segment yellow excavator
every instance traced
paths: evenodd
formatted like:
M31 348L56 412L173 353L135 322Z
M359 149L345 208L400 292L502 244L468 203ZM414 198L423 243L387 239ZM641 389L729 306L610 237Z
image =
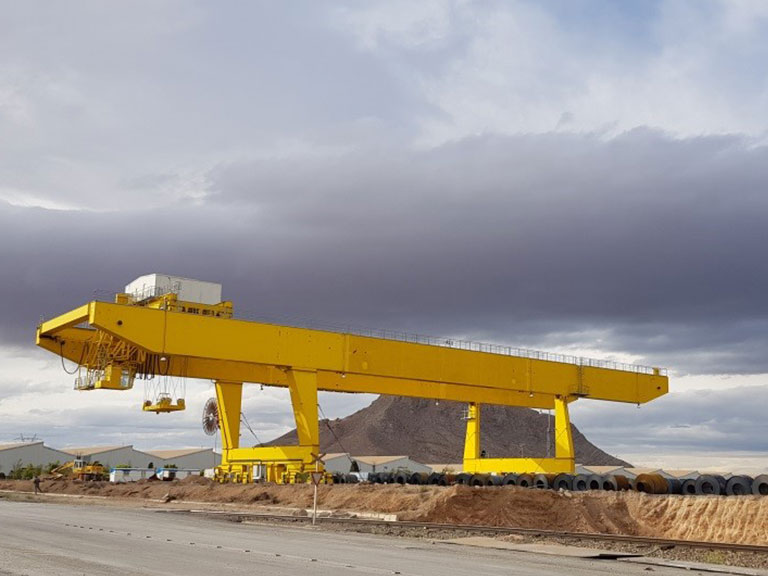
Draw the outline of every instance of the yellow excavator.
M83 459L78 457L71 461L66 463L52 470L51 474L54 478L69 477L83 481L98 481L108 479L109 472L100 462L88 463Z

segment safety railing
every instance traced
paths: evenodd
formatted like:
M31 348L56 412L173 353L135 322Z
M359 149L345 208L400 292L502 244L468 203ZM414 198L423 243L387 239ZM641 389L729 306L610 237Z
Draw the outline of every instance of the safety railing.
M652 375L656 373L666 376L668 370L649 366L563 354L542 351L460 339L437 337L384 329L377 329L348 325L340 325L303 318L291 317L277 317L240 311L235 317L241 319L256 321L267 324L287 326L325 331L329 332L351 334L359 336L464 350L554 362Z
M643 365L535 350L467 340L423 335L408 332L329 323L301 317L273 316L247 311L239 310L233 317L237 319L254 321L267 324L309 329L419 344L524 358L629 372L652 375L657 374L664 376L668 373L667 369ZM166 289L165 293L173 292Z

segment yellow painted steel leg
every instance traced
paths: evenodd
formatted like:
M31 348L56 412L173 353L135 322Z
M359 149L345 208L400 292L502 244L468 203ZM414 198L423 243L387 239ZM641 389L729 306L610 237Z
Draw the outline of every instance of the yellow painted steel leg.
M239 447L240 418L242 397L242 384L222 381L216 383L216 391L219 409L219 418L222 437L222 463L219 469L221 481L252 482L254 468L258 466L266 466L266 480L283 483L297 481L305 476L307 471L318 467L316 463L319 453L319 431L317 397L317 377L314 371L290 370L286 373L299 441L299 446Z
M472 461L480 458L480 406L475 403L469 403L466 421L466 432L464 452L465 470L467 466L468 461Z
M289 370L288 375L289 390L296 424L299 446L312 447L315 454L319 454L319 434L317 388L317 377L316 372L296 370Z
M555 399L555 458L560 459L571 460L572 466L575 461L572 431L569 415L568 399L558 396Z
M215 385L219 415L219 422L222 440L222 465L226 465L230 459L229 456L230 450L239 449L240 424L242 397L242 383L217 381Z
M282 483L299 482L308 482L308 472L313 469L322 470L322 465L318 464L319 452L319 430L317 392L317 375L315 371L295 370L288 370L286 374L296 426L299 446L286 447L269 447L273 450L283 451L287 458L279 460L274 460L267 464L267 478L271 481ZM269 449L263 448L255 448L250 450L254 455L264 453Z
M464 472L471 473L499 474L508 473L527 473L532 474L543 473L554 474L563 472L574 473L575 467L573 441L568 409L568 398L555 397L555 458L481 458L480 441L480 405L473 403L469 405L464 454Z

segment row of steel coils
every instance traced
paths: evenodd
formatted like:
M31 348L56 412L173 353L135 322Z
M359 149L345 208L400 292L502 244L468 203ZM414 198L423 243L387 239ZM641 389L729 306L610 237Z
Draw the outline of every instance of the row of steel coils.
M445 486L458 484L478 487L485 486L517 486L527 488L575 491L586 491L593 490L612 491L631 490L651 494L722 495L768 495L768 474L755 477L736 475L727 478L717 475L704 474L694 478L681 480L664 476L660 474L641 474L632 480L622 475L572 474L511 474L501 475L461 473L457 474L441 473L411 473L407 471L369 473L366 480L371 483L384 484L440 485ZM360 482L359 476L353 474L333 474L333 482L339 484Z

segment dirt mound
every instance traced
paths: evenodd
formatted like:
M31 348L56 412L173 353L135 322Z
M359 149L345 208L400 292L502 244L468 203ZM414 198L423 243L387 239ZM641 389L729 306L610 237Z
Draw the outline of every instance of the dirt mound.
M189 476L179 481L181 484L188 485L208 485L212 482L210 479L200 476Z
M676 539L759 544L768 542L768 498L752 496L738 497L708 497L652 495L630 492L595 492L573 493L505 487L472 488L465 486L442 487L356 484L319 487L320 509L349 512L370 512L396 514L403 520L529 528L535 529L634 535ZM293 509L311 508L313 490L310 485L224 485L198 477L173 482L149 481L121 484L98 482L84 483L68 480L44 481L43 488L46 492L110 497L125 503L135 500L142 505L151 500L156 506L168 493L178 502L206 503L211 506L230 504L244 510L278 506ZM0 490L33 491L32 481L0 481Z
M737 497L673 497L663 498L634 494L635 498L628 499L629 512L646 529L663 533L666 537L679 539L729 542L765 545L768 540L768 498L755 496Z
M640 528L630 515L625 500L621 498L613 499L584 497L568 493L548 491L534 491L523 489L479 490L464 486L453 486L440 495L424 510L412 515L412 519L422 521L520 527L547 530L561 530L581 532L601 532L637 535Z
M407 455L416 460L427 463L445 463L462 462L466 423L462 416L467 404L389 396L381 396L368 407L342 419L320 422L320 443L322 452L331 453L348 451L355 455ZM482 406L481 444L489 457L519 456L542 457L547 456L547 430L551 420L548 416L527 408L500 406ZM574 427L574 444L577 462L592 465L629 465L594 446ZM295 430L269 443L273 445L297 443Z
M632 492L596 492L574 493L502 488L481 490L456 485L439 495L425 508L412 514L401 515L414 520L571 531L634 535L674 539L755 544L764 544L768 539L768 498L752 496L740 497L708 497L651 495Z

